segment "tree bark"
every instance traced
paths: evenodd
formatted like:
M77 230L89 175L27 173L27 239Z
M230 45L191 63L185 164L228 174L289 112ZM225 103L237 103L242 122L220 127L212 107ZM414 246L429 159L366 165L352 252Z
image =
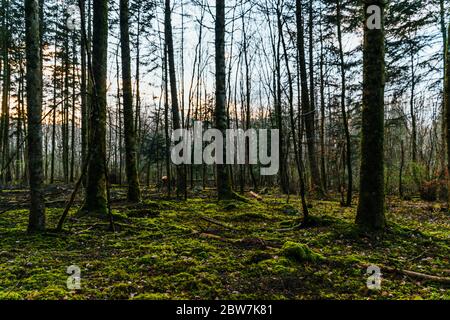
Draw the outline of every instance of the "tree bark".
M320 167L323 189L324 187L324 192L327 192L328 185L328 181L326 172L325 147L325 77L324 72L325 58L323 33L322 24L322 11L321 13L320 36L320 109L321 113L320 124Z
M1 132L0 137L1 137L0 148L2 158L1 159L2 167L4 167L0 178L4 184L11 181L11 166L7 163L10 157L9 153L9 134L10 118L9 105L11 81L11 67L9 59L10 36L9 23L9 1L3 0L3 15L4 13L2 31L3 34L2 45L3 73L2 78L3 83L2 96L2 102L0 122L1 122L0 128Z
M164 43L163 58L163 70L164 92L164 120L165 142L165 161L167 181L167 194L170 199L172 186L171 174L170 155L170 147L171 145L169 131L169 82L168 77L169 79L168 70L168 57L167 49Z
M76 148L75 144L76 140L75 138L76 118L76 80L77 76L76 71L76 67L78 63L77 61L76 40L76 33L72 31L72 91L72 103L71 126L71 148L70 171L70 182L73 183L75 182L75 152Z
M62 124L61 128L62 132L62 155L64 182L67 183L69 182L69 46L68 33L69 31L67 27L63 28L64 34L64 44L63 57L64 61L63 65L64 75L63 103L62 107L63 109Z
M324 196L323 188L321 184L320 175L316 160L315 135L315 113L314 106L311 105L308 87L308 81L306 68L306 64L304 42L303 12L302 7L302 0L296 0L296 12L297 34L297 47L299 54L299 59L301 82L302 105L304 121L305 125L308 150L308 156L311 173L312 183L312 187L320 196Z
M138 171L140 167L141 141L141 105L140 82L140 67L141 63L140 59L140 47L141 39L140 41L141 23L141 5L137 5L137 23L136 46L136 64L135 74L136 80L136 96L135 117L134 121L135 123L134 127L136 138L136 147L137 152L136 159Z
M136 133L134 126L133 111L132 102L133 104L131 77L131 63L129 37L129 17L128 0L120 0L120 23L121 45L122 69L123 103L123 113L124 121L125 141L126 165L128 188L128 201L133 202L140 202L141 196L138 174L137 170Z
M225 52L225 0L217 0L216 3L215 38L215 46L216 86L216 95L215 118L216 129L220 130L224 137L227 126L226 103L226 75ZM234 198L234 193L231 186L231 181L226 164L216 164L217 193L219 200L226 200Z
M243 32L243 47L244 55L245 73L246 95L245 99L246 103L246 117L245 115L246 123L246 127L245 125L246 130L249 130L251 125L251 83L250 64L248 54L248 40L247 36L245 20L245 16L242 16ZM250 145L246 145L246 161L252 182L255 193L258 191L258 186L253 170L253 166L249 162Z
M361 163L360 182L360 197L356 220L357 224L368 229L383 229L385 224L384 163L384 99L385 71L384 50L385 46L384 37L384 8L385 2L382 0L364 0L364 6L365 22L364 29L363 66L363 100L362 123ZM377 5L381 10L381 29L369 29L367 24L368 20L367 8L372 5Z
M288 99L289 101L289 116L291 127L291 132L293 140L293 146L297 170L299 177L300 194L302 206L304 222L307 222L309 218L309 212L306 200L305 193L305 184L304 180L303 171L302 155L299 153L298 146L296 128L294 116L294 102L293 83L292 74L289 65L289 61L286 42L284 38L282 31L280 34L282 42L283 50L287 72L288 77L289 89ZM278 22L278 26L280 30L283 28L279 17Z
M412 160L414 164L417 162L417 152L418 154L417 147L417 121L415 109L415 92L416 82L415 71L414 56L413 49L411 46L411 55L410 59L411 65L411 82L410 101L409 106L410 104L410 111L412 130ZM416 168L413 168L415 181L417 180L416 175Z
M181 129L181 121L180 117L176 74L175 66L174 49L172 29L171 14L171 7L170 0L165 0L165 40L167 52L168 60L170 82L170 86L172 110L172 126L173 130ZM186 199L187 193L186 178L186 174L185 165L176 165L177 179L177 188L176 193L179 198L182 194Z
M342 41L341 12L341 0L337 0L337 30L339 46L340 67L341 77L341 110L342 118L344 129L346 142L345 149L345 157L347 168L348 181L347 190L347 195L345 205L350 208L352 201L353 177L352 169L351 156L351 140L349 128L348 119L346 108L346 79L344 57ZM345 168L344 171L345 174Z
M53 184L55 180L55 166L56 144L56 119L57 101L56 103L57 97L57 36L58 24L55 23L55 28L54 51L53 76L53 99L52 122L52 137L51 142L52 148L51 160L50 179L50 183Z
M87 159L88 145L88 137L89 113L87 99L87 60L87 41L85 31L86 18L85 17L85 0L79 0L80 16L82 27L80 44L81 56L81 82L80 86L81 102L81 167L84 168ZM83 185L86 185L86 178L84 178Z
M401 144L401 155L399 173L399 195L402 200L404 198L403 185L403 179L404 161L404 143L402 139Z
M276 46L274 39L272 45L275 56L275 67L273 80L274 82L274 103L276 127L279 131L280 140L278 148L280 167L279 172L280 176L281 190L284 194L288 194L290 191L288 175L287 154L285 151L285 141L284 136L285 130L283 124L283 109L281 95L282 97L281 72L281 36L282 30L278 30L278 37ZM280 1L277 1L276 8L277 20L281 20L281 11L280 7L281 5ZM270 18L268 15L268 21Z
M27 93L28 141L29 173L30 194L31 204L29 217L28 232L39 232L45 230L45 204L42 189L43 178L42 135L41 119L42 111L42 80L40 52L40 37L39 4L38 0L25 0L26 45L27 73Z
M93 0L93 31L92 66L93 95L91 101L91 112L89 134L89 151L88 174L86 190L85 202L83 210L103 217L107 217L108 211L106 189L106 95L107 69L108 22L108 0Z
M448 28L447 40L446 49L445 69L444 102L444 106L446 117L446 132L447 154L447 169L448 173L447 173L449 196L448 194L449 211L450 209L450 151L450 22Z

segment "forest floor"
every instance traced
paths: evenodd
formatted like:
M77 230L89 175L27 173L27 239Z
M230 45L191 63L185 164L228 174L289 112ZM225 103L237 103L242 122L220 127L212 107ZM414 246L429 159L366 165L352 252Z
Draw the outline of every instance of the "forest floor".
M92 217L73 218L76 208L71 211L71 217L66 223L64 232L30 236L26 234L28 215L26 190L8 189L0 191L0 299L450 299L450 288L448 284L412 277L398 270L408 270L448 278L450 274L450 215L442 203L425 203L419 200L403 201L390 197L387 202L387 218L390 225L384 233L366 234L354 226L355 208L342 208L338 201L312 201L310 212L315 218L316 225L307 229L291 230L301 217L297 209L300 205L299 199L292 195L288 205L285 198L266 194L261 201L251 200L247 203L217 202L207 192L185 202L169 201L147 191L144 204L132 206L123 201L125 190L116 187L111 194L115 200L112 205L117 231L113 233L107 230L108 222ZM63 188L54 188L48 195L48 227L56 226L69 192ZM381 290L373 291L367 288L367 268L371 265L380 266L382 274ZM77 265L81 271L81 290L67 290L67 267Z

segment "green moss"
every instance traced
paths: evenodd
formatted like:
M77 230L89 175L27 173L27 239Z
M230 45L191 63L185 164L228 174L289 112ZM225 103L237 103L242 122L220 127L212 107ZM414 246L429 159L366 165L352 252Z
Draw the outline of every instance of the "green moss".
M120 221L128 219L127 213L125 212L118 211L116 210L112 210L112 214L115 221Z
M297 268L293 265L291 261L283 257L279 257L281 258L272 259L263 261L258 264L259 266L273 274L278 275L288 275L293 274L297 272Z
M140 294L136 296L133 297L132 300L170 300L170 295L166 293L143 293L145 294Z
M287 241L283 246L280 252L282 255L297 262L317 262L321 261L325 259L321 254L316 253L312 250L306 245L293 242Z
M291 205L286 205L281 208L281 209L284 214L291 216L295 216L299 214L299 213L298 209L297 209Z
M25 298L28 300L57 300L66 299L69 294L69 293L67 289L60 286L51 285L42 289L39 291L31 291L31 292L27 294Z
M139 263L148 264L154 264L158 258L158 256L154 255L146 255L138 259Z
M266 214L259 212L253 212L249 211L251 212L246 212L238 214L232 217L231 219L235 221L240 221L244 222L253 221L265 221L269 220L269 219Z
M24 209L10 211L0 215L0 299L241 299L411 299L418 296L424 299L450 299L446 287L433 283L419 283L411 279L387 274L383 276L382 292L374 293L367 291L364 264L387 265L430 274L444 275L449 263L449 232L448 213L418 201L413 202L392 200L387 213L390 228L382 234L367 234L354 227L355 208L341 208L338 197L333 201L314 201L310 213L317 223L309 228L279 232L298 224L297 216L289 216L283 212L286 202L281 197L265 195L263 203L234 201L216 202L214 191L206 189L203 194L211 199L194 198L187 201L147 200L137 205L112 204L114 212L123 216L116 233L107 232L107 223L89 215L68 220L63 234L27 235L28 210ZM72 264L81 267L82 290L73 292L66 289L66 268ZM49 208L48 213L48 225L55 226L64 208ZM199 214L229 224L230 229L200 220ZM291 196L289 207L301 208L300 198ZM120 195L126 195L126 187L113 189ZM320 263L323 259L322 255L327 257L326 263ZM201 236L202 233L217 237ZM69 217L76 212L75 206Z
M0 300L22 300L23 298L23 297L20 293L16 292L8 291L10 292L0 292Z

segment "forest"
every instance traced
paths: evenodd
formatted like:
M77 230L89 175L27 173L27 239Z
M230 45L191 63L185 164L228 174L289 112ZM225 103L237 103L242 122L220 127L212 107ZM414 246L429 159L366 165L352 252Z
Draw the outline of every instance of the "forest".
M450 300L450 0L106 0L0 0L0 300Z

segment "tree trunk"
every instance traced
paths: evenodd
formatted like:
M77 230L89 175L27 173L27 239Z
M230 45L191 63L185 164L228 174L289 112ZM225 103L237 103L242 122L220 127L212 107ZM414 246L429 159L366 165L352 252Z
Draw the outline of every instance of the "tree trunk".
M324 47L324 41L323 37L322 22L320 28L320 108L321 112L320 125L320 144L321 148L320 155L320 166L322 182L323 187L325 192L327 192L328 185L328 181L326 172L325 147L325 82L324 67L325 63L324 54L325 56ZM321 14L321 23L322 21L322 12Z
M446 21L445 0L439 0L440 8L440 24L442 36L443 44L443 53L442 57L443 59L444 73L443 78L445 82L446 70L446 58L447 36ZM444 101L441 110L442 114L441 135L442 142L440 154L441 168L441 178L445 178L446 168L446 123L445 118L446 118Z
M53 184L55 180L55 166L56 144L56 119L57 101L56 103L57 97L57 24L55 24L56 29L55 36L54 53L53 76L53 99L52 122L52 137L51 142L52 148L51 160L50 179L50 183Z
M129 37L129 21L128 0L120 0L120 22L121 44L122 68L123 103L124 125L125 137L126 166L128 187L128 200L131 202L139 202L141 197L137 168L136 149L136 134L134 126L133 111L132 103L133 103L131 79L131 63Z
M447 173L449 196L448 195L449 211L450 209L450 151L450 22L448 28L447 40L446 49L445 77L444 94L444 104L446 116L446 132L447 154L447 169L448 173Z
M281 96L282 96L281 73L281 35L282 30L278 30L278 38L276 46L273 40L273 51L275 55L274 85L274 107L276 123L276 127L279 131L279 135L280 139L278 148L280 167L279 172L280 174L281 190L284 194L288 194L290 190L289 189L289 182L287 170L287 152L285 152L284 134L285 130L283 124L283 112L282 101ZM280 1L277 1L277 20L281 19Z
M248 54L248 42L246 29L245 24L245 18L243 15L242 19L243 23L243 33L244 49L243 47L244 54L245 72L246 94L245 100L246 102L246 130L249 130L251 126L251 83L250 64ZM252 182L254 191L257 192L258 188L257 182L253 170L253 166L249 162L250 145L247 145L246 150L246 161Z
M64 28L64 47L63 56L64 62L63 66L64 74L63 104L62 127L61 125L62 135L62 155L64 182L67 183L69 182L69 122L69 102L68 98L69 94L69 57L68 32L68 28Z
M410 112L412 128L412 159L413 163L416 163L418 159L417 158L417 120L415 110L415 103L414 105L415 99L414 100L415 94L415 85L416 87L415 69L413 51L411 47L411 80L410 103ZM416 173L416 170L414 167L414 177L417 181Z
M136 67L135 71L136 83L136 96L135 117L134 121L135 123L134 127L136 139L136 148L137 152L136 159L138 171L140 167L141 143L141 106L140 83L140 43L141 21L141 7L139 4L137 7L137 22L136 45Z
M303 171L302 155L299 153L298 146L295 121L294 116L294 102L293 83L292 74L290 70L289 63L286 41L285 40L282 31L280 34L282 42L284 55L288 78L289 88L289 93L288 97L289 103L289 116L291 127L291 132L293 140L293 146L294 152L299 178L300 194L303 212L304 222L308 222L307 221L309 217L309 212L306 200L305 193L305 184L304 180ZM279 16L278 22L278 26L281 31L282 28L281 20Z
M85 168L85 163L87 159L88 145L88 137L89 113L87 101L87 63L86 59L87 47L87 41L85 31L85 0L79 0L80 16L82 27L81 38L80 42L81 50L81 82L80 86L81 104L81 168ZM82 184L86 185L86 179L85 177Z
M75 144L76 140L75 138L76 118L76 79L77 75L76 72L77 62L76 39L76 34L74 31L72 34L72 56L73 54L72 61L72 104L71 127L71 148L70 171L70 181L71 183L75 182L75 152L76 148Z
M85 202L83 209L91 213L104 217L108 215L108 208L106 190L106 95L107 69L107 55L108 33L108 0L93 0L93 43L92 60L93 94L91 104L91 111L89 137L89 150L90 154L88 164L88 173Z
M364 0L364 11L365 17L364 21L363 74L363 100L362 123L361 163L360 182L360 197L356 220L358 225L371 229L383 229L385 224L384 163L384 97L385 75L384 48L385 48L384 37L384 0ZM370 5L377 5L381 10L381 29L369 29L367 24L369 18L367 10Z
M3 1L3 26L2 31L3 35L2 44L3 73L2 82L3 80L2 98L1 115L0 119L1 123L0 128L1 132L0 137L1 137L0 148L2 159L1 157L2 168L3 170L0 178L4 184L11 182L11 166L8 164L10 155L9 154L9 134L10 116L9 107L11 75L11 68L9 58L10 37L9 22L9 1Z
M404 161L404 143L402 139L401 144L401 155L399 173L399 195L402 200L404 198L403 185L403 179Z
M302 4L301 0L296 0L296 12L297 34L297 47L299 55L299 61L301 81L301 88L303 116L305 125L308 150L309 163L311 172L312 184L313 190L317 192L319 196L324 196L324 194L320 179L320 175L316 159L315 136L315 113L314 106L311 105L308 87L308 81L306 68L306 64L304 42L304 32L303 21Z
M15 177L18 184L21 180L22 160L22 142L23 136L22 131L23 119L24 115L22 113L22 108L23 102L22 98L23 94L23 77L22 58L22 54L20 54L19 61L19 66L20 64L19 71L18 91L17 98L17 122L16 145L16 170Z
M216 3L215 38L215 50L216 80L216 95L215 118L216 129L220 130L224 137L227 126L226 103L226 75L225 52L225 0L217 0ZM219 200L224 200L231 199L235 196L231 186L231 180L226 165L222 164L216 164L217 182L217 192Z
M45 204L42 190L43 176L42 139L41 117L42 111L41 99L42 93L42 80L40 52L40 37L39 4L37 0L25 0L26 43L27 75L27 99L28 133L29 180L30 188L30 198L31 204L30 209L28 229L29 232L37 232L45 230Z
M165 0L165 40L167 52L169 69L170 85L171 99L172 109L172 129L175 130L181 129L181 123L178 98L177 87L174 53L174 48L172 31L171 12L171 7L170 0ZM177 197L184 196L186 199L187 195L186 178L186 174L185 165L176 165L177 179Z
M341 75L341 112L343 120L344 129L346 142L345 149L345 160L347 167L348 180L347 191L347 195L345 205L350 208L352 201L353 177L352 169L351 156L351 141L348 120L346 108L346 79L344 57L342 41L341 14L341 0L337 0L337 30L339 46L340 67Z
M167 194L170 199L171 193L172 183L171 176L170 153L170 147L171 145L169 131L169 91L168 76L169 78L168 71L168 54L164 43L163 58L163 70L164 92L164 119L165 141L165 148L166 146L165 155L165 161L167 181Z

